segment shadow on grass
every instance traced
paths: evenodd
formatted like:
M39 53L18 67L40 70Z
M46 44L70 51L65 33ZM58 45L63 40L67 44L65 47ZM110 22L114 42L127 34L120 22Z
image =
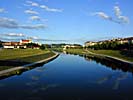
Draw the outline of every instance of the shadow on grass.
M124 56L133 58L133 50L121 50L120 54L124 55Z
M7 66L12 66L16 67L17 66L21 66L27 64L29 64L29 62L26 62L18 60L0 60L0 67L4 66L2 67Z
M54 53L50 52L51 53L42 54L33 56L25 57L18 58L9 60L0 60L0 71L3 70L15 67L22 66L28 64L33 63L37 61L43 60L54 55Z
M25 65L25 64L29 64L29 62L27 62L16 60L0 60L0 71L12 68Z

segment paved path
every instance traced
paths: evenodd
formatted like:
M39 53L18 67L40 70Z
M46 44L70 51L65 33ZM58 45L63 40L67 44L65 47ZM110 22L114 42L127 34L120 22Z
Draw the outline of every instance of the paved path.
M97 56L101 56L114 59L119 61L133 65L133 62L128 61L115 57L102 54L98 54L91 52L87 50L85 50L89 53Z
M8 69L1 71L0 72L0 76L2 76L4 74L17 70L24 69L29 66L31 66L42 63L47 62L54 58L55 58L60 54L56 53L55 55L46 59L39 61L29 64L23 65L25 66L20 66Z

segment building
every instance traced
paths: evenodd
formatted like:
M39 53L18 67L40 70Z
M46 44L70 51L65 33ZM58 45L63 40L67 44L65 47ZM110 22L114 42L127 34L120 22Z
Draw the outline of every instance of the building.
M120 39L115 40L120 44L128 43L129 40L125 38L123 40L122 38Z
M90 41L85 42L85 46L88 47L89 46L93 46L97 44L100 44L110 42L116 42L120 44L123 44L128 43L133 44L133 37L130 37L126 38L120 38L108 40L100 41L96 42Z
M33 45L33 49L40 49L40 46L39 45L37 46L38 45L34 46Z
M20 40L21 45L22 44L25 44L32 43L32 40L30 39L28 40Z
M79 48L83 47L82 46L78 44L69 44L64 46L63 45L63 50L67 50L65 49L72 48L72 49L75 48L73 49Z
M128 43L133 44L133 37L128 37L130 38L124 38L128 40Z
M14 48L20 49L18 48L24 49L29 48L36 49L40 49L41 44L36 42L37 43L32 43L32 40L20 40L20 42L2 42L2 47L6 49L16 49ZM27 44L28 44L28 45L27 46Z
M91 46L95 46L93 45L97 44L97 42L87 41L86 43L85 41L85 45L86 47Z
M26 48L26 45L24 45L19 42L4 42L2 43L3 47L3 48L8 49L21 48Z

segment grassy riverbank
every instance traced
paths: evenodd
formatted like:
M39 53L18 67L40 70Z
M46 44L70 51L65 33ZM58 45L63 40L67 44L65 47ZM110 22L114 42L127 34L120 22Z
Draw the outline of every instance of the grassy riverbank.
M68 49L65 51L71 54L86 54L85 50L81 49Z
M55 55L56 54L51 51L47 50L43 50L27 49L3 49L1 50L0 51L0 70L8 69L13 67L20 66L31 63L45 59Z
M59 52L63 52L63 48L52 48L53 51Z
M133 57L128 57L130 56L126 55L126 52L124 55L123 51L117 50L89 50L89 51L97 54L101 54L110 56L122 59L124 60L133 62Z
M1 50L0 51L0 60L7 60L12 59L16 59L24 57L33 56L43 54L50 52L51 51L46 50L34 49L3 49Z
M123 51L117 50L87 50L93 53L100 54L101 54L114 57L128 61L133 62L133 57L129 57L128 54L127 56L125 52L123 55ZM89 55L90 53L85 50L81 49L69 49L65 50L69 53L74 54L85 54Z

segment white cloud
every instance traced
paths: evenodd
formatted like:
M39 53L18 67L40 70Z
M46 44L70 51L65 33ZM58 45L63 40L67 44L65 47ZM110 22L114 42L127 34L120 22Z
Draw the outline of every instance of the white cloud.
M0 40L4 40L13 41L18 41L23 38L24 39L31 39L35 41L46 41L57 42L61 41L59 42L65 42L69 40L59 40L47 39L41 38L37 36L28 36L22 33L5 33L0 35L2 35L0 38Z
M118 6L114 6L114 11L116 16L119 17L121 15L121 11L119 7Z
M40 8L45 9L48 7L44 5L40 5Z
M32 37L27 37L27 38L37 41L47 41L56 42L60 42L58 41L62 42L65 42L69 40L59 40L47 39L42 38L35 36L30 36Z
M112 20L112 18L103 12L97 12L93 14L96 15L104 19Z
M47 27L46 25L42 24L39 24L35 25L21 25L20 28L27 29L43 29Z
M114 6L114 11L117 18L117 20L118 18L120 22L123 23L129 23L129 18L125 16L123 16L121 10L119 6Z
M36 21L34 20L39 21L42 19L38 16L31 16L29 19L33 21Z
M114 6L114 11L116 18L114 18L110 16L103 12L97 12L92 14L93 16L96 15L102 18L119 24L125 23L129 23L129 18L120 14L122 14L120 7L119 9L119 6Z
M49 12L62 12L64 10L60 9L50 8L49 7L44 5L40 5L40 8L44 9Z
M38 12L31 10L25 10L25 13L28 14L40 14Z
M112 17L103 12L98 12L91 14L94 16L95 15L99 16L99 17L104 19L107 20L120 24L121 22L113 19Z
M5 13L7 11L3 8L0 8L0 13Z
M38 7L44 9L45 11L52 12L62 12L64 10L61 9L51 8L45 5L41 5L35 2L31 1L27 1L28 6Z
M33 37L27 37L30 39L36 40L40 40L40 38L36 36L31 36Z
M16 37L25 37L25 34L21 33L6 33L4 34L0 34L3 36Z
M0 40L5 41L19 41L20 39L13 38L9 37L0 37Z
M129 18L125 16L119 16L119 18L121 21L121 22L125 23L129 23Z
M13 29L19 28L28 29L43 29L47 27L47 26L43 24L29 25L20 25L15 19L5 18L6 17L2 18L4 17L0 18L0 28L4 28Z
M0 19L0 28L18 28L19 25L18 24L16 21L16 20L8 18L2 17Z
M38 7L40 5L38 3L30 1L28 1L26 2L32 6Z

